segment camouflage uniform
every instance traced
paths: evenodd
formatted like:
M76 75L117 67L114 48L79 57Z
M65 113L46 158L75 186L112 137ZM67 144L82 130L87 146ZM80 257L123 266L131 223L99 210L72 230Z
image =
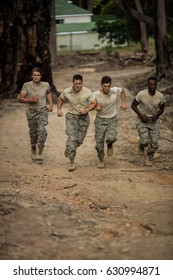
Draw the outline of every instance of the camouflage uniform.
M157 151L158 147L158 141L160 133L159 128L159 126L160 122L158 118L156 121L151 121L153 120L144 123L137 115L136 126L137 130L140 140L140 144L145 147L149 146L148 147L147 150L147 154L153 156L156 151ZM159 104L162 104L166 102L166 100L163 94L156 90L156 92L154 96L149 95L148 90L149 89L141 91L136 95L136 101L140 103L138 107L140 112L149 117L151 117L156 114L159 108Z
M69 103L69 110L67 114L66 115L66 130L67 138L66 147L68 151L68 156L70 159L74 159L76 155L76 150L83 142L86 135L89 124L90 123L89 114L81 115L80 113L80 109L83 108L87 107L89 104L93 102L95 98L94 97L91 91L87 88L83 86L82 85L81 91L76 94L72 87L70 88L65 89L60 95L62 100L67 100Z
M106 137L106 144L113 143L117 141L117 116L115 116L111 118L102 118L98 116L97 115L94 122L95 126L95 133L96 145L95 147L98 154L98 158L103 159L105 155L104 150L104 141Z
M29 130L31 147L34 148L38 145L38 147L41 151L44 147L44 146L47 136L47 132L46 127L48 123L48 108L46 107L43 108L39 110L35 109L27 109L26 114L26 118L27 116Z
M113 87L109 89L111 91L107 94L103 94L102 90L99 90L93 93L97 101L102 107L101 111L97 111L97 114L94 122L95 126L95 136L96 144L95 148L97 152L99 159L101 160L103 159L105 155L104 150L104 143L106 139L106 144L112 144L117 141L117 124L116 107L117 97L121 94L122 90L122 88L118 87Z
M35 148L37 144L40 150L43 150L47 136L47 132L46 127L48 123L48 109L46 106L46 94L50 92L50 87L49 83L41 81L39 85L35 85L32 81L24 83L24 84L21 91L23 93L27 96L26 97L30 98L36 95L39 97L39 101L36 103L32 102L28 104L29 107L26 112L26 118L27 116L30 138L31 148Z
M90 121L89 116L88 114L84 115L75 115L68 112L66 115L66 133L68 137L67 139L66 146L68 150L68 154L69 158L75 158L76 154L76 150L83 142L87 132L87 130L89 126Z
M136 126L139 136L141 145L145 146L149 146L148 147L147 153L153 155L156 151L158 148L158 141L160 132L159 131L159 120L153 122L143 123L139 118L136 122Z

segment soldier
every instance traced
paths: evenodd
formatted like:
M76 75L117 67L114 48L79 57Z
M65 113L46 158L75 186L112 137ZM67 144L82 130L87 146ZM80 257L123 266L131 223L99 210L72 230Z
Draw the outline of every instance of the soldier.
M124 110L126 109L126 101L125 92L123 88L117 87L111 87L111 79L108 75L101 78L101 89L95 92L94 93L97 103L96 109L97 111L96 117L94 122L95 126L95 135L96 145L95 147L98 155L99 161L98 168L103 169L105 166L104 158L105 154L104 149L104 143L106 139L107 146L107 155L112 157L113 153L113 143L117 141L117 121L116 108L117 96L120 95L122 103L121 105L121 109Z
M49 83L41 81L42 76L42 72L40 68L36 67L32 71L32 81L24 83L21 91L18 98L18 102L26 103L29 107L26 112L26 115L28 123L30 137L31 149L31 156L32 160L36 160L38 163L42 163L43 159L43 151L45 143L47 136L47 132L46 127L48 123L48 112L53 110L52 96ZM49 107L46 106L47 99L49 103ZM38 152L37 150L38 147Z
M83 142L85 138L90 121L89 115L88 113L96 107L96 101L90 89L83 86L83 77L79 74L73 75L73 83L72 87L65 89L58 98L57 111L57 116L62 117L63 113L61 109L65 100L69 101L69 110L66 116L66 133L67 135L66 148L64 153L66 157L69 157L70 163L68 170L73 172L76 168L75 161L77 147L79 147Z
M145 89L137 94L131 105L131 107L137 115L136 126L137 131L139 135L139 153L144 154L144 150L147 146L147 154L145 163L151 167L154 155L158 148L159 128L159 117L164 111L165 104L166 100L163 94L156 90L157 84L157 79L154 77L148 77L148 89Z

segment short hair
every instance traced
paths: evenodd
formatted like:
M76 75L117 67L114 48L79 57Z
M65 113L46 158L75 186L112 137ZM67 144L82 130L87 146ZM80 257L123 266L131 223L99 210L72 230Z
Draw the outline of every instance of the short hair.
M157 78L153 76L154 77L149 77L148 80L148 84L150 80L152 80L156 81L157 84Z
M106 83L111 83L112 79L111 80L110 76L103 76L101 80L101 85L105 84Z
M39 67L34 67L31 72L33 74L35 72L39 72L42 77L43 72L42 71Z
M83 78L82 75L78 74L75 74L73 77L73 83L75 79L76 80L79 80L83 82Z

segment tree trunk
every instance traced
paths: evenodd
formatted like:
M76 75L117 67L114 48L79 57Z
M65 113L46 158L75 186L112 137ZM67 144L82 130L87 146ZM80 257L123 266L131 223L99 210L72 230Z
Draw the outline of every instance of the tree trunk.
M148 44L147 35L146 24L144 22L140 21L139 20L140 31L140 35L141 49L144 54L147 54L148 50ZM142 15L143 13L143 11L140 0L135 0L135 3L137 11L141 13Z
M158 0L154 1L153 0L155 9L154 14L154 20L151 18L147 16L137 12L133 9L128 6L124 0L115 0L118 5L126 12L135 18L148 24L153 27L154 32L153 30L155 40L156 60L156 74L159 80L163 77L166 77L167 71L170 66L169 57L168 47L167 32L166 18L165 9L165 1L163 0Z
M52 90L56 92L52 79L51 64L51 58L49 49L49 45L51 22L51 18L49 8L52 4L52 0L43 0L37 1L27 0L27 2L20 0L13 1L9 0L1 0L0 21L1 39L0 50L2 58L0 65L1 69L0 97L14 96L21 90L22 84L30 79L31 71L33 67L38 66L43 70L43 79L49 82Z
M57 55L56 38L56 29L55 12L55 0L52 0L52 4L50 8L51 21L51 25L50 40L49 45L51 56L51 64L54 68L56 66L57 60Z
M91 13L93 10L92 0L87 0L87 8Z
M169 57L168 53L167 36L166 23L165 4L164 0L156 0L158 1L154 1L155 5L155 45L157 62L156 65L156 72L159 79L161 79L163 76L164 78L166 77L166 73L169 66Z

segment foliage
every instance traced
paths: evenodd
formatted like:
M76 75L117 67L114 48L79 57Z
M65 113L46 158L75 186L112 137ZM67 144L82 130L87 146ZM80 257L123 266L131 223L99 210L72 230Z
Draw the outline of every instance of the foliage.
M106 2L108 3L104 5L102 5L101 9L101 13L104 14L113 14L122 18L124 18L124 13L120 7L118 6L114 0L110 0Z
M108 47L111 48L113 44L116 45L124 44L127 40L127 35L124 22L118 20L112 21L106 21L100 20L96 22L96 26L95 31L97 31L99 35L99 41L100 39L102 43L103 42L107 41Z

